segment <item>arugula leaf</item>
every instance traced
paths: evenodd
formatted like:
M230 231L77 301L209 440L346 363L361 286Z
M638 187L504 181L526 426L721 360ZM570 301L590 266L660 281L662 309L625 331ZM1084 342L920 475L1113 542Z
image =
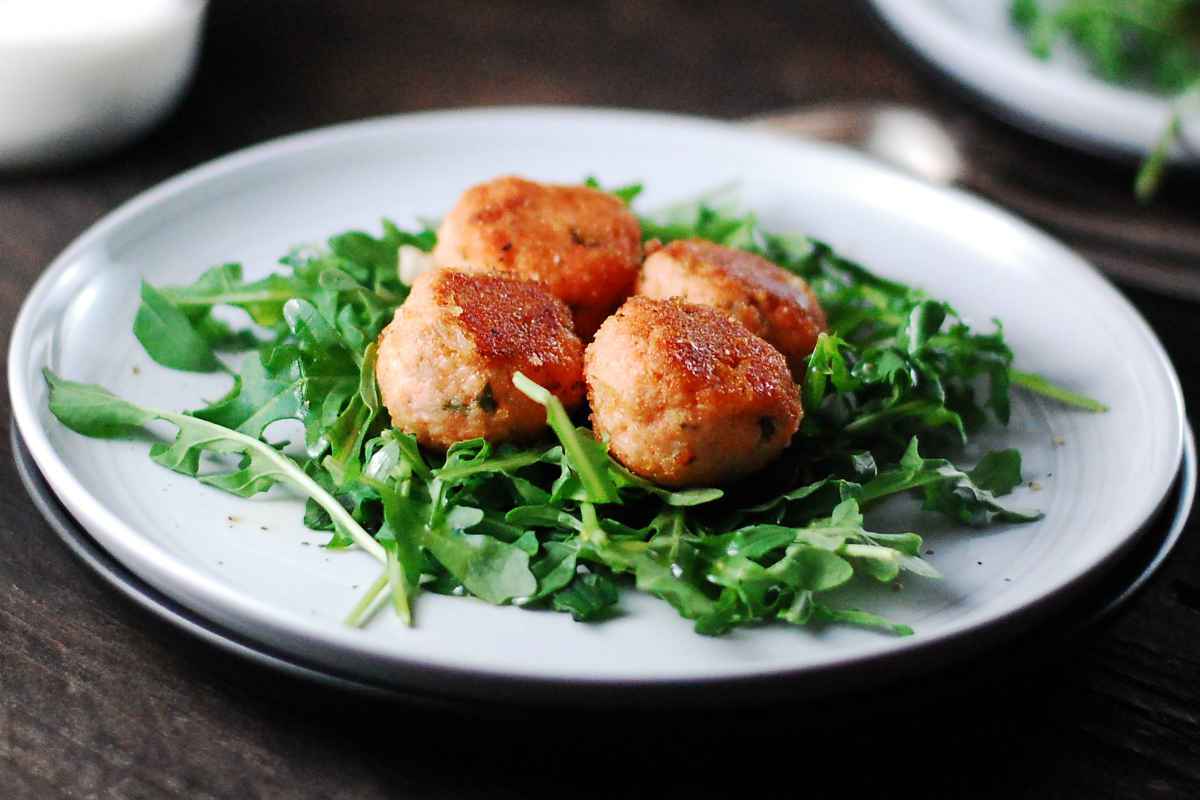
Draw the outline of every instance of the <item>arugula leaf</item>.
M337 485L341 486L356 478L361 470L360 454L371 427L380 410L380 403L376 389L374 371L376 356L376 344L372 341L367 347L362 357L358 393L353 395L346 406L333 422L324 429L323 437L330 447L330 452L321 463L331 475Z
M42 372L49 388L49 408L53 415L68 428L86 436L106 438L129 436L156 417L153 412L121 399L102 387L91 384L84 384L62 379L46 367Z
M593 621L611 615L618 601L617 587L613 581L601 574L591 572L576 576L567 587L554 594L552 605L555 610L570 613L575 621L580 622Z
M161 289L162 295L179 308L194 315L205 313L215 306L226 305L244 309L256 324L270 328L283 320L282 310L285 303L292 298L305 295L309 288L302 283L279 274L272 274L257 281L247 282L243 279L243 265L230 263L214 267L203 273L192 285L184 287L165 287Z
M861 499L866 504L900 492L921 489L924 494L924 508L945 514L959 522L978 527L995 522L1031 522L1041 518L1041 513L1020 511L1007 508L998 501L994 492L976 483L975 477L1005 495L1020 482L1020 457L1018 451L1010 450L988 454L972 474L964 472L945 459L927 459L920 455L918 441L913 438L896 468L882 473L863 487Z
M174 369L197 372L211 372L226 369L213 352L209 342L194 329L188 317L164 296L143 280L140 291L142 301L138 309L133 326L134 333L150 357L159 364Z
M435 478L450 483L460 483L477 475L496 472L507 474L511 474L529 466L554 458L557 454L555 450L542 451L535 449L520 450L513 448L507 448L493 456L490 446L481 439L457 444L452 448L446 463L432 473ZM462 452L477 448L473 456L468 458L462 458Z
M261 437L264 429L273 422L285 419L304 419L307 413L305 385L306 380L290 362L283 370L272 371L263 361L263 353L252 353L243 360L240 374L235 377L235 385L228 395L210 406L191 412L194 416L257 438Z
M590 176L585 179L584 184L589 187L606 191L615 196L627 205L631 205L636 198L642 193L644 187L640 182L605 190L594 176Z
M976 486L997 496L1003 496L1010 493L1014 488L1022 483L1020 452L1014 449L988 452L968 474Z
M575 531L582 531L582 523L568 512L550 504L536 506L520 506L512 509L504 516L507 522L526 527L537 527Z
M601 556L620 571L633 571L636 581L636 587L640 590L654 595L670 603L683 618L699 620L711 614L715 604L698 586L698 581L682 570L679 563L667 563L663 557L644 550L640 551L614 544L601 550Z
M907 625L894 623L879 615L861 610L855 609L835 609L813 600L811 604L811 619L818 622L847 624L870 628L874 628L900 636L909 636L914 633L913 629Z
M577 476L589 501L599 503L610 503L620 500L616 487L609 475L609 464L606 449L595 440L587 429L576 429L559 399L518 371L512 378L514 387L533 400L546 407L548 423L562 445L564 461Z
M771 577L794 589L816 592L829 590L838 587L850 580L854 573L853 567L846 559L826 549L805 544L795 544L789 547L784 558L774 564L768 571Z
M452 575L460 581L473 595L493 604L501 604L511 600L533 596L538 592L537 579L529 569L529 555L517 547L481 534L466 534L444 523L427 527L422 543Z
M339 528L352 537L357 545L379 560L385 560L382 548L350 515L335 498L323 489L287 456L264 442L204 420L179 413L140 407L120 399L98 386L64 381L48 369L43 371L49 387L51 412L66 426L86 435L104 435L157 419L171 423L179 430L175 441L169 445L158 443L152 449L152 456L157 462L177 471L198 477L205 483L243 496L264 490L275 483L285 483L319 504ZM244 456L236 470L198 475L199 455L203 451Z
M543 557L531 565L531 570L538 582L538 590L527 602L536 601L556 593L574 579L576 575L577 558L580 550L577 540L572 539L564 542L549 541L542 544L541 549L544 553Z
M858 382L852 379L846 358L841 351L848 344L835 335L823 331L818 337L813 352L810 356L804 383L804 408L815 409L820 406L826 394L826 386L831 382L839 393L849 393L858 388Z
M670 490L660 487L634 474L606 455L608 471L611 479L620 488L634 489L657 498L668 506L677 508L698 506L715 501L724 496L724 491L713 487L704 487Z

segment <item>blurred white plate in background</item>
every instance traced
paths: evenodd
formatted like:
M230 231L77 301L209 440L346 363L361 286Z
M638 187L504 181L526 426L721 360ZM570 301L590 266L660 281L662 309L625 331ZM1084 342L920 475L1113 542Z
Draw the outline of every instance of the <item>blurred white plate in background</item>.
M46 480L74 516L122 564L180 604L274 651L344 675L419 691L546 701L638 702L648 691L700 690L709 702L728 702L737 686L790 695L866 685L931 666L1026 626L1073 595L1125 551L1163 499L1180 464L1184 429L1181 390L1160 343L1129 303L1078 256L1019 220L962 192L933 188L832 145L784 140L719 122L659 114L573 109L514 108L407 115L320 130L258 146L181 175L127 203L80 237L47 271L27 299L13 334L8 365L14 418ZM320 549L326 536L302 528L303 502L281 491L243 501L164 469L148 460L146 443L93 440L68 431L48 413L41 370L45 365L74 380L100 383L137 402L183 409L225 393L225 378L168 371L149 361L130 331L141 276L161 285L190 282L208 265L237 259L261 275L289 248L353 227L372 229L384 214L404 225L443 213L471 183L508 171L553 181L576 181L592 173L608 184L644 180L643 210L659 207L732 182L769 229L813 233L881 273L930 289L983 329L1000 316L1021 365L1111 404L1108 414L1088 414L1019 396L1012 425L985 438L985 446L1019 446L1040 491L1021 489L1013 502L1046 512L1040 523L982 531L958 530L927 515L886 520L925 532L945 581L906 580L904 591L851 592L850 602L912 625L918 634L902 639L846 627L802 629L776 625L706 639L661 601L630 591L623 594L624 615L599 625L577 624L568 615L491 606L469 599L422 595L412 630L384 612L364 630L348 630L340 622L378 569L365 554Z
M1021 33L1012 26L1009 18L1010 0L870 0L877 12L892 30L930 64L977 95L1011 121L1032 132L1066 144L1099 153L1141 157L1154 146L1170 116L1170 101L1161 95L1111 83L1089 73L1083 60L1064 46L1047 62L1029 53ZM1176 147L1175 160L1197 162L1200 158L1194 151ZM1195 140L1195 121L1187 125L1188 142Z

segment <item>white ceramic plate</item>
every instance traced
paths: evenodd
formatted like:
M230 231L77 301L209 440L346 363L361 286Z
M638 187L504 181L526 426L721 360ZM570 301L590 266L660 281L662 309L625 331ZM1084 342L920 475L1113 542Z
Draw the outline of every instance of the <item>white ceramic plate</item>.
M8 372L15 418L41 471L72 514L126 567L180 604L271 649L338 672L420 690L547 700L594 699L630 701L656 690L706 687L712 682L798 693L873 680L984 644L1076 591L1125 550L1164 497L1180 463L1183 435L1182 399L1175 374L1154 335L1128 303L1079 257L1014 218L962 193L927 187L832 146L791 142L713 122L663 115L572 109L505 109L421 114L335 127L261 145L184 174L131 201L86 232L47 271L27 299L13 334ZM645 209L676 201L732 181L772 230L811 232L883 273L943 294L980 327L1000 316L1022 366L1109 402L1109 414L1083 414L1023 397L1010 425L981 444L1019 446L1041 491L1023 490L1014 500L1046 512L1042 522L981 532L954 530L911 509L893 508L891 523L928 530L933 562L948 576L941 582L906 581L903 592L849 592L846 600L913 625L918 634L903 640L851 628L812 630L775 626L704 639L660 601L629 592L622 617L600 625L576 625L566 615L493 607L468 599L421 596L414 630L383 613L365 630L347 630L339 622L377 569L364 553L323 551L323 537L302 528L300 502L280 491L242 501L157 467L146 456L146 443L90 440L64 429L46 411L43 365L75 380L97 382L144 404L185 409L225 391L222 378L171 372L152 364L129 331L141 276L156 283L186 282L211 263L241 259L252 273L264 273L287 248L389 215L403 224L442 213L468 184L505 171L564 182L594 173L607 182L646 181Z
M1169 100L1148 91L1111 84L1089 73L1083 60L1064 43L1049 62L1030 55L1022 38L1009 22L1009 0L871 0L878 13L897 35L935 67L980 96L1024 128L1061 142L1097 152L1141 156L1153 147L1169 118ZM1195 146L1177 148L1173 156L1178 160L1197 161ZM1198 141L1195 121L1187 124L1185 140L1190 144Z

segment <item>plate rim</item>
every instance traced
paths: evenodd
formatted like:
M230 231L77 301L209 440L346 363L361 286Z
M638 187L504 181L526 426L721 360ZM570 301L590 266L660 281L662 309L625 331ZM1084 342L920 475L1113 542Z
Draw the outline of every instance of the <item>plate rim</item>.
M90 226L51 263L22 304L10 341L8 375L14 416L36 462L58 497L88 529L91 523L123 534L177 576L181 572L208 595L239 609L278 615L279 610L198 574L175 561L166 549L146 539L118 519L71 474L47 438L35 411L38 395L24 379L36 306L79 252L155 203L262 159L283 158L296 151L363 134L378 127L402 126L463 116L486 121L499 116L557 115L692 126L699 133L717 133L780 143L779 137L745 131L730 123L679 114L554 106L508 106L496 108L447 110L396 115L314 129L265 142L200 165L139 194ZM1075 590L1131 547L1141 529L1126 532L1117 546L1081 574L1021 604L1010 615L955 631L907 640L877 651L847 656L825 664L761 669L741 675L608 677L604 676L550 676L473 666L430 664L419 657L377 653L365 641L336 636L331 647L341 654L407 671L414 680L432 668L443 676L452 676L479 694L495 687L543 687L557 683L601 687L708 685L816 674L872 663L886 663L939 649L943 644L986 633L1049 601ZM1183 397L1178 378L1166 352L1141 314L1089 264L1056 240L992 204L961 191L931 187L895 173L858 154L831 145L809 142L808 147L916 190L939 195L958 206L1018 230L1024 238L1057 255L1057 268L1078 274L1126 311L1147 341L1168 384L1175 409L1172 443L1176 457L1158 496L1146 498L1138 526L1143 526L1164 501L1183 454ZM294 619L282 625L278 618L262 626L268 632L280 628L293 637L298 634Z
M67 511L39 471L14 420L10 420L10 441L19 477L37 510L74 556L120 594L150 614L206 644L255 663L328 688L457 713L471 711L461 698L414 693L402 687L380 684L335 673L317 666L308 666L287 655L272 652L175 601L133 573L113 556ZM1189 425L1186 436L1183 463L1168 498L1178 494L1168 527L1153 555L1120 592L1091 611L1085 619L1068 624L1066 635L1071 637L1104 621L1130 603L1157 574L1180 541L1195 504L1197 483L1197 456L1195 435ZM547 706L570 705L551 699ZM1111 571L1120 570L1121 564L1114 564ZM742 697L730 698L733 703Z
M240 640L235 632L221 630L218 624L204 618L199 612L189 609L149 584L124 565L89 533L83 525L71 515L40 472L15 421L10 419L9 441L18 476L33 504L43 519L76 558L109 586L141 608L193 638L264 667L284 672L292 676L354 691L386 691L360 682L312 669Z
M956 25L929 0L868 0L877 19L918 59L977 99L997 115L1038 136L1095 155L1126 160L1143 158L1155 145L1170 114L1171 100L1149 92L1109 83L1098 77L1054 68ZM1109 125L1096 128L1072 121L1056 109L1065 109L1064 102L1080 105L1076 120L1122 118L1122 126ZM1200 164L1200 154L1177 145L1170 155L1170 161L1183 165ZM998 74L1021 89L1000 89L995 82ZM1017 93L1036 99L1033 107L1013 99Z

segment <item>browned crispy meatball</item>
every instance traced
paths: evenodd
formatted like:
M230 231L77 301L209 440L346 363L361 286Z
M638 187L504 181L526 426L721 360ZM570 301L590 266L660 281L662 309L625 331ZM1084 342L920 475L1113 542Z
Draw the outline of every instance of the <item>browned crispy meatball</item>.
M594 431L609 443L611 454L635 473L663 485L673 487L720 484L758 470L779 455L798 428L802 415L799 393L780 352L716 309L675 301L661 301L635 296L603 324L585 354L585 369Z
M803 279L754 254L702 240L682 240L673 242L650 254L645 261L637 290L638 294L657 299L676 298L720 309L777 348L785 357L796 381L802 378L806 359L812 352L818 336L826 327L826 318L814 294Z
M577 334L586 341L606 318L632 293L641 259L641 230L637 219L619 199L601 191L581 186L546 185L514 177L501 177L468 189L440 226L434 256L438 264L478 272L493 272L542 284L571 308Z
M492 442L532 438L542 431L547 421L544 408L514 388L510 379L517 370L551 391L569 408L581 403L584 389L582 370L583 346L574 333L567 306L539 286L501 277L438 269L418 276L410 295L380 336L376 370L378 385L394 426L416 436L421 445L443 449L458 441L480 437Z

